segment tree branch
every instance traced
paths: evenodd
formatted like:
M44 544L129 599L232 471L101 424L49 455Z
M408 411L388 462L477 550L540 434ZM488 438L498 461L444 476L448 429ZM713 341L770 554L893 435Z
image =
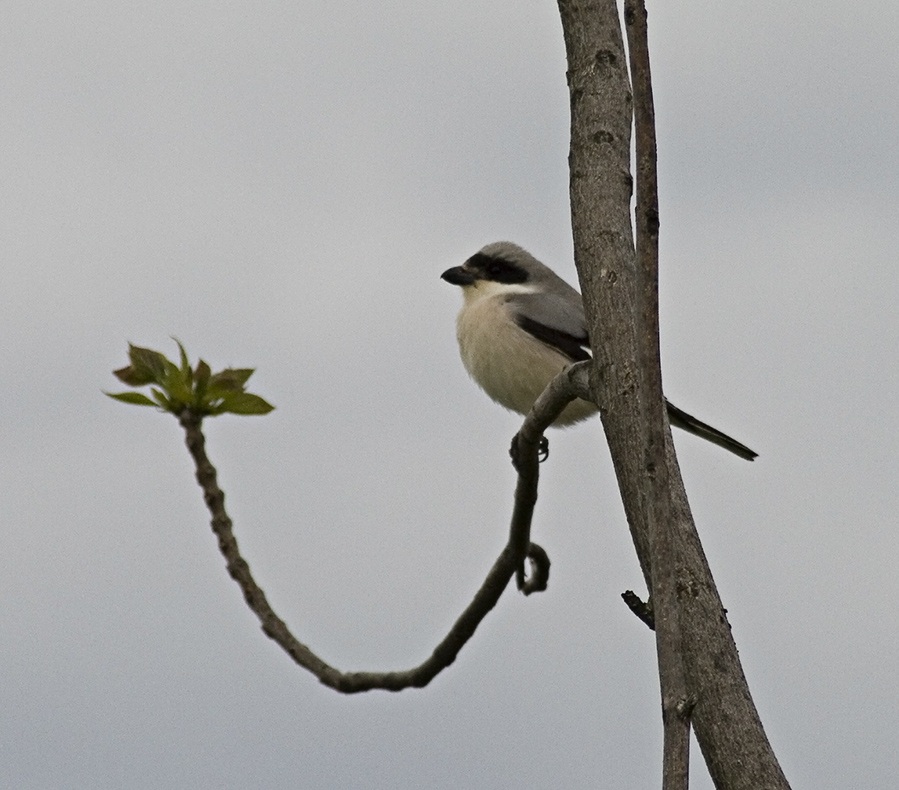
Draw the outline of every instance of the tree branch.
M519 474L508 542L492 566L480 588L444 638L422 664L409 670L388 672L344 672L330 665L297 639L274 611L242 555L233 531L233 523L225 508L225 496L217 482L217 472L207 456L201 416L187 407L178 416L185 433L186 445L195 465L196 478L211 516L211 527L216 537L229 574L239 586L249 607L259 619L263 632L280 646L296 663L316 676L323 684L343 693L356 693L376 689L398 691L410 687L423 687L453 662L482 620L496 604L513 574L519 574L519 586L526 595L546 588L550 562L545 550L530 541L530 527L537 496L539 443L543 432L574 397L588 395L587 365L581 364L562 372L536 403L518 435ZM523 564L526 559L532 563L531 577L525 578Z
M632 180L630 172L630 138L632 111L625 56L616 6L613 0L558 0L568 61L568 83L571 103L570 190L575 262L579 277L595 365L604 370L593 400L604 405L600 415L610 446L615 445L611 455L620 490L639 489L643 446L636 397L638 378L633 321L635 263L630 211ZM648 591L652 593L648 531L637 497L622 496L627 520ZM626 322L615 318L627 315Z
M727 620L696 532L667 425L660 414L661 372L641 370L647 364L658 366L657 349L638 336L654 325L643 317L655 298L651 260L640 274L636 265L630 213L630 133L632 110L620 24L615 0L558 0L568 59L571 108L570 192L575 253L595 363L604 373L595 380L595 402L604 404L601 415L633 540L656 613L657 644L666 651L675 647L680 650L688 696L669 699L667 689L679 686L664 679L665 709L682 718L691 715L700 746L715 787L731 790L782 790L788 787L754 707ZM669 541L674 549L672 566L657 562L656 552ZM644 200L637 220L649 231L653 219ZM656 597L655 584L663 585L661 609ZM677 610L676 621L671 618L671 600ZM671 754L684 752L676 745Z
M683 702L688 696L682 656L682 636L676 589L676 572L678 553L666 455L666 442L671 442L662 384L659 338L658 299L658 249L659 215L656 159L657 151L647 27L647 12L643 0L625 0L624 10L635 118L636 190L635 228L636 234L638 351L639 369L642 375L641 420L645 433L646 503L653 589L653 617L660 682L663 728L663 790L686 790L689 784L690 717L682 714Z
M519 554L530 541L530 525L534 507L536 503L539 477L539 447L545 431L571 401L577 397L592 400L589 381L591 363L581 362L570 366L553 379L542 394L537 399L519 431L513 439L510 451L518 476L509 542ZM516 579L519 589L528 594L538 589L539 572L534 574L532 579L526 580L523 566L519 565L516 571Z

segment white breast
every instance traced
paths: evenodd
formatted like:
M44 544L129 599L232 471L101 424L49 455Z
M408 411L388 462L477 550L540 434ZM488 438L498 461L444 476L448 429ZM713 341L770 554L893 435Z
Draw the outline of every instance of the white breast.
M507 288L502 292L471 294L476 298L466 298L466 303L457 318L457 333L462 361L469 374L491 398L505 407L520 414L526 414L550 380L571 363L569 359L520 328L510 317L505 304L508 292ZM585 419L596 412L596 406L577 399L565 409L554 425L563 426Z

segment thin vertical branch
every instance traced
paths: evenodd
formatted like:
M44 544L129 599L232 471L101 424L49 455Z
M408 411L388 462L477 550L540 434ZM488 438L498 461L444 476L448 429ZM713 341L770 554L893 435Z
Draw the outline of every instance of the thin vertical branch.
M658 255L659 221L656 135L647 28L647 13L643 0L625 0L624 13L634 106L636 166L636 193L635 226L637 277L637 351L643 386L641 396L642 423L645 431L645 469L647 477L647 511L651 557L652 597L663 719L663 790L686 790L689 784L690 718L683 714L688 694L682 656L682 636L676 590L676 571L678 548L666 456L666 441L671 442L663 396L659 342Z

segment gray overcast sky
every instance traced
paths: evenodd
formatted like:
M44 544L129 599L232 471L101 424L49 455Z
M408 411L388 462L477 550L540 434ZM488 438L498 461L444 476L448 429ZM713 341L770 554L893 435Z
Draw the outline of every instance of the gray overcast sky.
M466 380L453 339L459 294L437 277L489 241L512 238L574 281L567 197L568 116L564 53L556 7L546 2L383 3L8 1L0 34L0 214L3 267L0 326L3 336L0 603L0 784L12 788L641 788L658 786L661 735L652 637L620 603L619 592L642 585L597 421L554 436L537 512L536 537L554 559L550 590L527 600L509 590L453 667L425 690L343 697L316 684L262 635L222 567L175 420L106 400L129 341L174 352L173 334L215 366L256 366L253 388L279 407L266 419L221 418L207 426L210 445L246 555L275 606L302 639L343 669L399 669L423 661L474 591L504 541L514 481L505 450L518 423ZM896 608L899 439L896 230L899 225L899 6L892 0L855 4L701 3L650 7L662 178L662 325L666 391L674 402L753 446L762 456L750 465L682 433L675 436L688 490L758 706L783 766L797 789L887 788L899 773ZM710 788L697 751L695 788Z

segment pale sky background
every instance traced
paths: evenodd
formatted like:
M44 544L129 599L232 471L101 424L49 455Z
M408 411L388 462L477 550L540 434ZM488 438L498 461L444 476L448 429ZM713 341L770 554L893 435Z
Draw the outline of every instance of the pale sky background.
M456 352L453 323L461 297L438 276L491 240L514 239L574 282L567 194L568 103L561 29L554 3L155 2L7 0L0 29L0 326L3 348L0 597L0 786L7 788L658 788L661 732L653 637L619 601L621 591L642 586L598 421L551 437L534 534L553 559L550 589L527 600L510 588L454 665L425 689L344 697L321 686L264 637L223 566L175 419L105 399L130 341L174 353L173 334L212 364L257 367L251 387L279 407L266 418L223 417L208 424L208 441L245 554L275 607L302 639L341 669L403 669L423 661L472 595L504 542L514 482L505 451L518 422L468 382ZM897 514L899 295L899 3L704 2L650 7L661 163L662 339L666 391L672 401L758 450L752 465L680 432L675 439L692 504L766 730L795 789L892 788L899 773ZM711 787L696 749L694 788Z

